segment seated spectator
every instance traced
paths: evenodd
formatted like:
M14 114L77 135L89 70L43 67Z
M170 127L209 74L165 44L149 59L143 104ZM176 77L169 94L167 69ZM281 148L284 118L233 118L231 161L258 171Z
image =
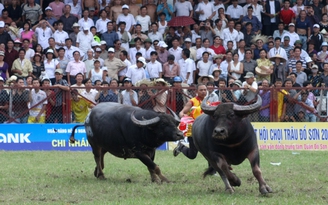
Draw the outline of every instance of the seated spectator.
M233 86L232 87L233 91L232 95L233 93L233 101L239 104L245 104L247 102L242 92L243 90L239 89L242 87L242 82L239 80L235 80L229 87Z
M289 119L292 119L288 122L307 122L306 117L305 119L306 114L305 116L305 111L302 109L300 109L295 117L293 116Z
M243 92L243 94L246 99L248 103L250 103L254 100L255 100L258 90L258 86L254 78L254 74L250 72L247 72L245 77L245 81L243 82L242 87L246 89Z

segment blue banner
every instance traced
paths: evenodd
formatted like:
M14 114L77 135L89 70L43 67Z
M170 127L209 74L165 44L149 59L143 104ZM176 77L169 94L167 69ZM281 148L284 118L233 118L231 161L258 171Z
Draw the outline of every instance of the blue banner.
M54 151L91 151L91 148L88 142L85 131L84 127L77 128L75 131L75 138L77 141L73 144L69 143L69 138L73 128L76 124L70 124L0 124L0 150L13 151L36 150L41 151L41 150ZM165 143L157 149L161 150L167 150L167 143Z

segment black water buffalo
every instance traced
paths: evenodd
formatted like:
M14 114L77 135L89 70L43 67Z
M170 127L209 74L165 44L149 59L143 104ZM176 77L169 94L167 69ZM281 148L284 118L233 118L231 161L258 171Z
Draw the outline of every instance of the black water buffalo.
M241 182L237 176L231 172L231 165L237 165L242 163L247 157L250 162L253 174L259 182L259 190L263 195L273 190L267 185L262 176L260 168L260 161L256 135L252 126L247 117L250 114L258 111L262 103L261 97L257 95L257 99L254 104L242 106L230 103L224 103L217 106L209 106L204 103L201 106L204 114L198 117L194 122L192 129L194 143L196 147L208 161L211 166L204 172L204 177L215 170L219 173L225 185L226 192L234 193L232 186L240 186Z
M116 103L100 103L92 109L84 124L86 131L88 140L93 152L96 165L94 176L100 179L105 179L103 171L104 167L104 155L107 151L117 157L124 158L137 158L144 164L147 166L153 182L169 182L167 178L162 174L159 166L154 163L155 149L167 141L174 141L183 139L183 133L176 128L180 120L173 111L169 109L173 116L166 114L160 114L153 111L140 109L142 108L123 105ZM75 143L74 134L76 128L84 125L76 125L73 129L70 139L71 143Z

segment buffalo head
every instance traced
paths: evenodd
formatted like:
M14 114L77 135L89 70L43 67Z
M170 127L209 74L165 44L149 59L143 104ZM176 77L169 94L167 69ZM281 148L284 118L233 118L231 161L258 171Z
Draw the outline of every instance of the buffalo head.
M171 110L169 109L173 116L166 114L164 114L156 113L157 116L150 119L144 119L142 116L142 119L137 119L135 115L135 111L131 113L131 119L133 123L141 127L145 127L149 129L150 131L154 133L154 137L156 136L162 140L167 141L176 141L182 139L183 139L183 133L177 128L180 121L179 117ZM154 114L153 110L148 112L150 112Z
M232 136L232 133L236 132L241 129L241 122L246 116L255 112L259 110L262 104L262 100L260 96L257 96L257 99L255 103L248 105L239 105L232 103L224 103L217 106L210 106L206 104L206 100L203 100L201 107L204 113L212 117L214 123L214 127L212 135L213 138L221 139L225 139L229 136Z

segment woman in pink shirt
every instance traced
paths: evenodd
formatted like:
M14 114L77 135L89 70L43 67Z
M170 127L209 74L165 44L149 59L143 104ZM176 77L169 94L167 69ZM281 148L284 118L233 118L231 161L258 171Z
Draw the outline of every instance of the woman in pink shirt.
M52 8L53 14L55 18L59 19L63 14L63 10L65 6L66 5L62 2L58 0L54 0L56 1L50 3L49 6L50 7Z
M34 31L31 30L31 25L27 22L25 22L23 26L24 30L21 33L21 42L23 42L23 39L27 39L31 42L30 43L29 47L32 48L33 44L32 46L32 41L35 40Z

